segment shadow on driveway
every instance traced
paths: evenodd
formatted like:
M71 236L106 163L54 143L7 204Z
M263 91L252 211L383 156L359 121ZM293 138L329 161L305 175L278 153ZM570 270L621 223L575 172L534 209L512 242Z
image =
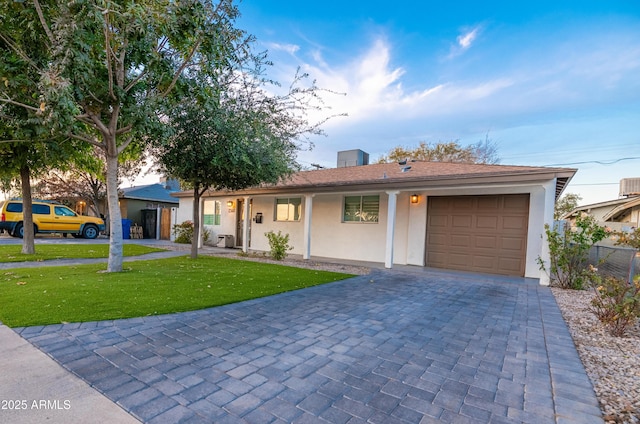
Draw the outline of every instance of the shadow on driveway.
M387 423L470 422L593 423L602 422L597 400L550 290L525 280L428 271L417 273L387 271L246 302L187 313L133 319L14 329L22 336L142 421L148 423L274 422Z

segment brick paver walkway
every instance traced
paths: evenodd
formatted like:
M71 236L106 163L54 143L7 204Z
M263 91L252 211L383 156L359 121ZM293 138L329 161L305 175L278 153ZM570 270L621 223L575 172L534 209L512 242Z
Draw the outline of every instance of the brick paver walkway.
M16 329L20 334L145 423L269 423L273 422L388 423L470 422L587 423L602 422L597 401L550 289L522 279L493 278L465 274L424 271L420 273L378 271L374 274L261 299L199 311L144 318Z

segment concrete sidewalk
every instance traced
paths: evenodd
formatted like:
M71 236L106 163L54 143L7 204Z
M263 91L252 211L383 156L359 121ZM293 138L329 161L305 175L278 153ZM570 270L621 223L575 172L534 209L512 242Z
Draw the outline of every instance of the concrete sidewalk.
M0 325L0 423L22 424L47 423L55 424L84 423L139 423L139 421L94 389L81 379L63 368L52 359L4 325Z

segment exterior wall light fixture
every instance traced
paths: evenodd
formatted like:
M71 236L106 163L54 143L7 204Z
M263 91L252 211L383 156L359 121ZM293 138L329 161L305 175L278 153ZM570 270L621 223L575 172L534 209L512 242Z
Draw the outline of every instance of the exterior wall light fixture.
M228 208L232 208L234 207L234 203L233 200L228 200L227 202L227 206Z
M415 204L419 203L419 195L417 194L412 194L410 197L410 202L413 204Z

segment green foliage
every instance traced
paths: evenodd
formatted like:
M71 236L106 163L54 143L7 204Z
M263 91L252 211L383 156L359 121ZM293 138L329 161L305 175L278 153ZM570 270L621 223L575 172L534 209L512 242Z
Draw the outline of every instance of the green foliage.
M547 270L545 264L539 257L538 262L541 269L549 273L552 283L562 288L571 289L584 289L593 276L593 272L587 265L589 251L592 246L605 238L608 234L604 227L599 226L593 217L586 215L577 216L574 226L563 230L545 225L545 232L549 246L550 254L550 266Z
M270 246L270 255L272 259L277 260L282 260L286 258L287 252L293 249L293 247L289 245L289 234L282 235L280 230L277 234L272 231L264 233L267 238Z
M184 257L159 260L137 261L127 263L127 272L115 273L104 273L105 266L100 264L62 267L28 268L8 270L0 276L2 287L0 291L0 321L11 327L53 324L64 322L82 322L148 316L194 310L243 301L340 280L351 277L351 275L313 270L228 258L204 257L194 260Z
M378 163L394 162L408 160L467 163L494 164L499 162L496 144L487 138L485 141L481 141L466 147L462 147L457 140L449 142L428 143L423 141L416 147L410 147L398 146L390 150L388 154L379 158Z
M579 203L583 199L580 195L572 193L567 193L560 198L556 203L554 209L554 219L557 220L561 219L564 215L572 211L577 208Z
M174 243L187 244L191 244L193 240L194 234L194 225L192 221L184 221L183 223L174 225L173 228L173 232L175 236ZM203 242L207 244L210 240L210 233L205 229L203 232Z
M616 245L625 245L633 248L640 251L640 228L636 228L636 229L630 232L626 232L622 231L616 232L614 234L617 238Z
M608 276L602 278L598 276L594 280L595 295L591 302L591 310L606 327L613 336L620 337L624 336L627 329L635 323L640 315L640 277L637 277L631 285L626 280Z

